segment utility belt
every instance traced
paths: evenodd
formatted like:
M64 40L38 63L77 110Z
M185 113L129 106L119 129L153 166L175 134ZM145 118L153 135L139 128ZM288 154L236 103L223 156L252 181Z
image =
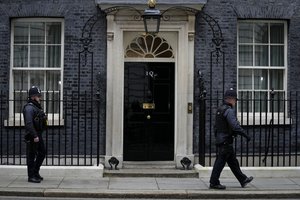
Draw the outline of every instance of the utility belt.
M233 138L231 134L230 133L222 132L218 132L220 133L216 133L216 143L217 147L219 145L228 145L233 143Z
M28 144L33 141L33 138L31 134L30 133L26 133L28 134L25 134L24 138L24 142Z
M41 114L38 114L34 119L34 123L35 129L39 132L41 132L45 130L48 124L47 117L45 114L46 113L41 112Z
M233 146L233 143L226 141L225 142L217 144L218 147L223 146Z
M34 139L32 135L33 134L27 133L24 135L24 142L28 144L34 141ZM39 131L38 133L38 137L41 137L41 133Z

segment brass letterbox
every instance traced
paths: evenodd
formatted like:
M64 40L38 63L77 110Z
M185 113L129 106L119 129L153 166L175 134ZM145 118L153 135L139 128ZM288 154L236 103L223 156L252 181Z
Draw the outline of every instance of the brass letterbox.
M155 109L155 103L143 103L143 109Z

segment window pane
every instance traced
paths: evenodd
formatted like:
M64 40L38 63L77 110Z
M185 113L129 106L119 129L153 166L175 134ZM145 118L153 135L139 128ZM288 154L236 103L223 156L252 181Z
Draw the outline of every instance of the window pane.
M268 43L268 24L266 23L256 23L254 27L255 41L255 43Z
M284 74L283 70L270 70L270 88L276 90L283 90L284 88L284 83L283 85L284 79Z
M44 44L45 42L45 24L43 23L31 23L30 26L30 43L33 44Z
M254 92L254 108L255 112L267 112L267 110L266 110L268 106L266 105L268 105L268 101L266 101L268 96L268 93L267 92L257 91L259 92Z
M15 23L14 26L14 44L27 44L28 42L28 38L29 24L27 23Z
M23 107L27 101L28 95L27 91L28 85L27 86L28 81L27 77L28 73L25 71L14 71L13 74L14 87L13 94L14 103L13 104L13 109L15 113L22 113L22 111Z
M240 69L239 72L239 77L238 81L239 85L239 89L243 90L248 89L252 89L252 70L248 69Z
M255 70L254 73L254 89L257 90L267 90L268 88L268 70Z
M255 65L258 66L268 66L268 46L264 45L265 46L260 45L256 45L258 46L255 46Z
M239 48L239 65L242 66L252 66L253 64L253 47L249 45L240 45Z
M284 66L284 46L274 45L275 46L271 46L271 66Z
M270 35L271 43L283 44L284 42L284 24L273 23L273 25L271 22L270 27Z
M30 67L44 67L44 46L30 46Z
M60 106L60 95L59 97L60 93L59 92L47 91L46 95L46 99L47 99L45 102L44 108L47 114L48 113L59 113L59 110L63 108L58 107ZM53 119L48 119L51 120Z
M285 102L284 97L284 92L278 92L276 91L274 96L274 112L283 112L284 110L284 106ZM272 107L272 103L270 106L270 111L272 111L273 110Z
M42 71L31 71L29 72L30 86L34 85L39 87L42 90L44 90L45 87L44 86L45 75L43 74L46 74Z
M50 44L61 44L61 23L57 22L52 22L54 23L48 23L46 24L47 38L47 43Z
M243 92L239 92L239 102L238 100L239 111L244 113L251 112L252 112L252 92L250 91L241 91Z
M27 46L19 45L14 45L13 66L14 67L28 67L28 48Z
M138 45L137 46L137 47L142 49L145 50L146 50L147 47L146 47L145 43L144 38L140 37L139 38L138 37L136 41Z
M47 66L45 67L53 67L51 68L55 67L58 68L62 65L60 65L61 53L61 46L48 46L47 49Z
M60 107L60 94L59 92L61 88L61 78L60 71L47 71L46 74L46 82L47 100L46 105L45 107L47 112L52 113L59 113Z
M14 71L13 74L14 86L14 90L20 91L21 90L26 90L27 92L28 86L28 73L29 72L21 70L23 71Z
M28 98L27 88L25 91L21 91L19 90L14 91L13 96L14 100L13 105L13 109L15 113L22 113L23 111L23 107L26 103ZM17 121L16 123L18 123Z
M60 71L47 71L47 76L46 74L47 79L47 83L46 88L47 91L59 91L61 87L61 78Z
M239 43L252 43L253 41L253 27L252 23L239 23Z

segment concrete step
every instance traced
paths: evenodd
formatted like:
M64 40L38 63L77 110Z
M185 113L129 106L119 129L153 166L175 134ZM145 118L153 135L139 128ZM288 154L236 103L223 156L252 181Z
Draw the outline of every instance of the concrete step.
M125 168L116 170L105 169L104 172L103 176L106 177L165 177L184 178L197 178L198 174L194 169L190 170L172 169L157 169L159 168L153 169L149 169L143 168L145 169L140 168L132 169L126 169Z
M174 169L175 165L175 162L173 161L124 161L123 164L123 168L128 169L134 169L138 168L147 169Z
M161 161L159 162L124 162L123 164L123 168L118 170L104 169L104 173L103 176L106 177L166 177L187 178L194 178L198 177L198 172L194 169L186 170L180 169L176 169L175 167L175 163L170 161Z

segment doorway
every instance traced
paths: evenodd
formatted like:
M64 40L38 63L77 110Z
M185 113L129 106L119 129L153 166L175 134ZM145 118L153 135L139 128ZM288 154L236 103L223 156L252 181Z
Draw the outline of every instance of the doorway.
M124 75L124 144L124 161L170 161L174 160L174 101L175 67L174 63L158 62L125 62Z

